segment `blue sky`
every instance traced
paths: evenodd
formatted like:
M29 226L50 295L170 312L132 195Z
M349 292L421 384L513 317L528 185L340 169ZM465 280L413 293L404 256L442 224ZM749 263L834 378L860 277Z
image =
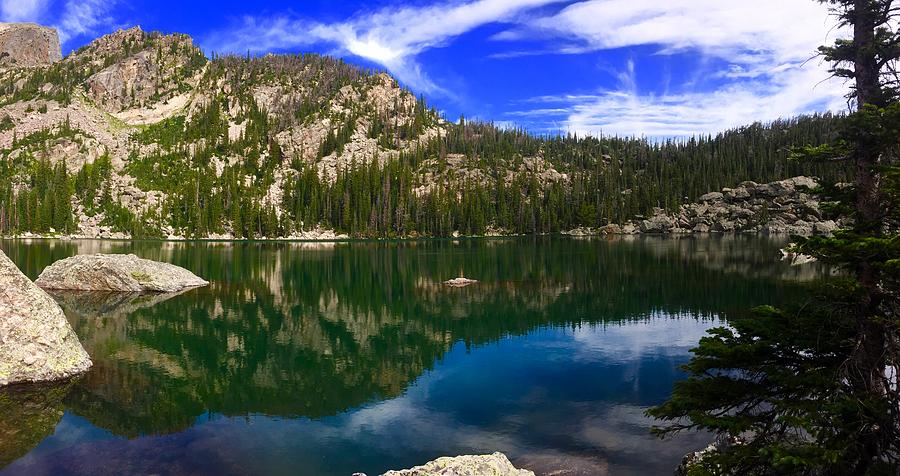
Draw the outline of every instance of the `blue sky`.
M465 0L438 2L421 0L377 2L350 1L222 0L0 0L0 21L33 21L59 28L65 53L100 35L134 24L153 31L189 33L205 52L253 53L314 51L342 57L351 62L388 71L452 119L461 114L506 125L520 125L538 133L561 131L663 137L710 133L743 124L816 111L845 109L846 84L828 79L827 64L812 58L817 47L841 34L823 6L812 0Z

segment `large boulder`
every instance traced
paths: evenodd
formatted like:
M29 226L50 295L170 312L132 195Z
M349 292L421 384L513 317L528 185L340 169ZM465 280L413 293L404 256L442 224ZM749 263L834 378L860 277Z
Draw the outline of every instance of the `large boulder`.
M31 23L0 23L0 67L29 67L46 66L62 59L59 37L55 29Z
M700 196L698 199L699 202L711 202L720 201L724 198L724 194L721 192L710 192Z
M141 292L175 292L190 288L208 285L209 283L183 268L167 263L162 263L140 258L132 254L96 254L92 255L78 255L55 262L44 270L35 282L39 286L46 289L89 291Z
M47 294L28 279L2 251L0 251L0 385L24 382L52 381L67 378L88 370L92 363L58 304Z
M653 216L640 222L640 231L644 233L669 233L676 225L675 219L670 216L663 210L658 208L654 209Z
M496 452L489 455L468 455L453 457L442 457L421 466L403 470L386 472L383 476L509 476L535 476L532 471L515 468L504 454Z

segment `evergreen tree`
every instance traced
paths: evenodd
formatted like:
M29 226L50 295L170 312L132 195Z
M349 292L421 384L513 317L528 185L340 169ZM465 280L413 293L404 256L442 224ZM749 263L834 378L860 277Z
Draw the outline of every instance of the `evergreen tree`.
M853 31L853 37L820 49L836 76L853 80L852 98L856 106L836 142L798 150L798 159L831 162L849 161L855 168L855 181L850 185L825 184L819 192L832 213L851 219L853 224L829 237L802 239L796 249L842 269L843 275L817 288L803 305L783 311L763 307L750 317L734 319L731 328L717 328L701 341L686 369L691 377L677 385L670 400L648 413L673 423L656 430L663 435L686 429L705 429L740 440L705 458L692 470L697 474L900 474L900 391L897 378L900 359L900 170L897 155L900 144L900 117L895 68L900 57L900 34L889 29L897 10L890 0L829 0L835 14Z

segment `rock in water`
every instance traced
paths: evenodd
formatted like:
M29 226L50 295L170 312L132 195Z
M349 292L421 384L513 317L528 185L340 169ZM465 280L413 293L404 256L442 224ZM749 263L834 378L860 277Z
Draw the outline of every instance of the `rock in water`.
M404 470L386 472L383 476L535 476L532 471L515 468L504 454L496 452L489 455L468 455L453 457L445 457L439 458L424 465Z
M132 254L96 254L74 256L56 262L46 268L35 282L38 286L47 289L90 291L141 292L176 292L184 289L209 285L209 283L183 268L167 263L162 263L140 258Z
M86 371L92 363L58 304L47 294L28 279L4 253L0 250L0 385L23 382L51 381L66 378Z
M27 67L46 66L62 59L59 37L55 29L31 23L0 23L0 67Z
M444 282L444 284L453 287L463 287L471 285L476 283L479 281L463 277L459 277L457 278L451 279Z

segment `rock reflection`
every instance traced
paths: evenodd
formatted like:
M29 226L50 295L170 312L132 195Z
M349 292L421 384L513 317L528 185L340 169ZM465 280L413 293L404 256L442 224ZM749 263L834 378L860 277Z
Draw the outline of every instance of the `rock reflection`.
M45 438L53 433L64 413L63 401L73 385L72 381L58 383L47 383L27 385L16 385L0 389L0 468L28 453Z

